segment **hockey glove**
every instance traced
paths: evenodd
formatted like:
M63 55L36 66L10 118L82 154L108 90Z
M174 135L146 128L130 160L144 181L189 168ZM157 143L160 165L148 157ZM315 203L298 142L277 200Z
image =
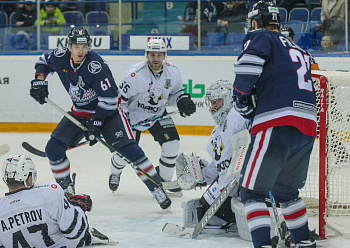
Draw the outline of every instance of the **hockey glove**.
M92 201L90 196L85 194L75 194L77 195L73 195L69 196L69 199L72 205L77 206L79 206L84 212L88 211L91 211L92 207Z
M256 105L256 95L251 92L245 93L241 93L234 89L233 92L233 101L235 110L246 119L251 120L253 119L255 115Z
M96 137L100 137L102 125L103 125L102 121L92 119L88 121L88 131L86 139L89 141L90 141L89 144L91 146L95 145L98 141L97 141Z
M41 104L42 104L46 103L45 98L46 96L47 98L49 94L48 89L48 81L44 81L35 79L36 80L32 80L31 83L30 96L31 96L37 101Z
M177 102L177 106L179 110L181 116L184 117L189 116L194 113L196 112L196 106L192 100L189 94L183 94L181 99Z

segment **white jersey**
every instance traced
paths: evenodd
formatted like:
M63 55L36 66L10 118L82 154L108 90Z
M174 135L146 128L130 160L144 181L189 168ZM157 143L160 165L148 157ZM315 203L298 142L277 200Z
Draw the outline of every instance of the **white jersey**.
M202 169L203 176L207 183L210 184L219 176L217 184L213 187L213 191L209 188L204 197L210 205L220 192L229 182L232 178L226 178L227 171L231 161L233 154L233 145L231 141L232 136L238 133L243 130L248 129L249 125L249 121L241 116L233 107L227 115L225 120L220 125L216 125L212 132L207 144L207 151L210 156L212 160L207 166ZM219 190L215 190L216 186Z
M33 188L27 189L23 189L6 194L5 197L0 198L0 246L9 247L34 247L67 248L76 247L84 235L88 227L88 223L85 215L82 209L74 206L69 202L60 186L55 183L36 184Z
M163 71L159 74L155 76L150 69L147 61L133 65L128 71L119 86L121 90L121 101L120 106L125 113L129 113L130 124L133 125L139 122L152 117L162 115L165 110L165 102L168 101L168 105L175 106L178 100L178 97L184 93L181 76L179 69L173 65L163 61ZM151 127L155 123L153 122L148 125L136 128L138 131L143 131Z

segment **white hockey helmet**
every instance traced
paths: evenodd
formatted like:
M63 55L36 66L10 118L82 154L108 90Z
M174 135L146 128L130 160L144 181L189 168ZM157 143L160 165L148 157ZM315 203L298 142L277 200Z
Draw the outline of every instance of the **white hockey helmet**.
M24 155L20 155L12 154L6 158L4 162L2 171L3 173L3 179L5 183L10 180L12 180L20 182L24 182L24 185L28 188L34 185L36 181L37 177L37 172L35 168L35 166L32 160L28 157ZM32 179L32 183L31 185L27 185L26 181L31 173Z
M216 124L219 125L224 121L228 113L233 106L233 83L227 80L218 80L212 84L208 87L206 92L205 99L206 104L209 108L209 112L210 112Z
M147 53L151 51L158 52L164 52L165 58L167 55L167 49L165 44L163 40L161 39L150 39L147 43L145 50L145 56L147 56Z

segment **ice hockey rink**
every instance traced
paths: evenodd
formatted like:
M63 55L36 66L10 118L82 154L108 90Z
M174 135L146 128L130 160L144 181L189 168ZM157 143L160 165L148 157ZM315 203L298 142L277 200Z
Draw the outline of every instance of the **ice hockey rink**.
M185 191L183 197L172 197L171 214L161 209L146 187L136 175L130 165L125 168L121 177L121 184L117 192L113 194L108 187L109 168L111 156L108 149L99 144L92 147L85 145L68 151L67 154L71 162L71 173L76 171L76 192L91 195L93 202L93 210L87 213L90 225L106 235L116 243L107 247L132 248L147 247L154 248L161 247L192 248L196 247L205 248L219 247L224 248L249 248L253 247L252 243L240 239L237 233L228 233L219 235L209 234L200 234L197 238L192 240L169 236L161 231L166 222L182 225L182 213L181 202L200 197L204 193L204 189ZM29 155L36 165L38 173L38 182L47 182L54 181L47 158L39 157L28 152L22 148L21 143L25 141L38 149L43 150L49 138L50 133L0 133L0 145L9 144L12 153ZM180 152L193 152L203 158L210 159L206 151L206 144L208 136L182 136L180 142ZM150 135L142 134L140 144L151 161L156 165L160 155L160 148ZM320 247L339 248L350 248L350 240L342 237L329 239L320 245ZM310 229L317 228L317 218L313 217L310 221ZM6 185L1 181L0 186L0 198L7 190ZM6 156L4 154L1 158L1 167Z

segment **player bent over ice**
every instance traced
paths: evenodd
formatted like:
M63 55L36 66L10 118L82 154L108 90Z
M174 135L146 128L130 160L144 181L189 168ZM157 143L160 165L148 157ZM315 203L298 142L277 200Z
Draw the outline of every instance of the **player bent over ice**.
M235 166L241 149L248 146L250 139L248 130L249 126L249 121L241 116L233 107L233 83L225 80L219 80L208 87L205 97L210 112L216 124L207 143L207 151L211 158L211 163L205 160L193 155L180 154L176 162L176 170L178 178L178 183L181 188L189 190L196 186L197 184L202 185L206 183L210 185L200 199L194 199L187 202L184 206L184 226L191 226L197 224L205 212L214 201L220 194L222 189L230 182L233 177L239 178L240 168ZM235 223L235 215L231 209L231 200L232 196L237 194L238 183L229 196L208 224L214 226L221 228L228 228ZM229 168L230 164L234 164Z
M86 136L91 146L97 143L96 137L100 137L101 133L107 143L136 166L145 171L156 180L160 181L159 176L153 166L135 140L127 119L118 105L119 97L119 91L107 63L96 53L91 50L91 39L86 29L82 28L72 28L68 36L68 48L58 48L41 56L35 66L36 71L35 78L31 83L30 95L41 104L45 104L45 99L48 95L48 82L44 81L49 73L56 72L70 97L73 103L70 114L89 129L86 133L64 116L53 132L46 146L45 152L49 160L54 177L63 187L69 190L73 190L70 174L70 162L66 154L67 148L76 146L81 139ZM171 201L165 194L163 189L141 174L139 176L157 200L163 210L170 207Z
M37 177L37 173L33 161L28 157L24 155L17 155L11 154L5 159L2 170L3 179L8 187L9 192L5 194L5 197L0 198L0 220L1 224L0 233L0 247L80 247L84 245L89 246L92 244L109 244L108 237L100 233L95 228L89 228L89 224L85 215L85 211L90 211L92 207L92 202L90 196L83 194L72 195L68 198L58 183L47 183L35 184Z
M120 106L128 118L131 125L136 124L144 120L157 116L168 115L165 106L165 102L171 106L177 106L181 116L185 117L191 115L196 111L196 107L189 94L184 93L184 89L179 69L175 66L165 61L167 54L167 49L165 43L160 39L150 39L147 43L145 50L146 61L135 64L127 71L119 86L121 94L121 102ZM145 125L136 127L134 133L137 143L140 140L141 132L148 130L151 134L156 142L158 142L161 148L161 156L159 160L159 166L155 167L162 181L171 181L175 170L175 163L179 150L179 135L172 119L170 116L163 119L148 123ZM111 162L111 172L109 180L109 186L112 191L116 191L119 185L122 169L126 166L126 162L115 155ZM173 189L172 191L182 195L181 189Z

